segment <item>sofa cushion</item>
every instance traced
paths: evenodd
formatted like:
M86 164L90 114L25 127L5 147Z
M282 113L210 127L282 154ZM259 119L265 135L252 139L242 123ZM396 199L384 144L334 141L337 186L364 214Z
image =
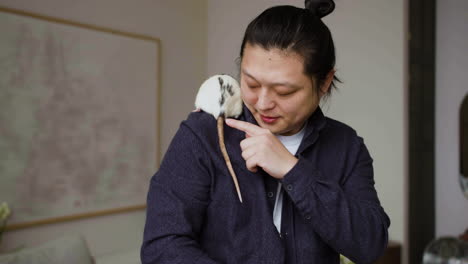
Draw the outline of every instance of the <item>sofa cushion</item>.
M129 250L124 251L97 257L95 260L95 264L141 264L140 255L140 250L138 249L133 249Z
M85 241L81 236L74 235L72 236L66 236L42 244L34 247L25 248L18 251L2 255L0 255L0 263L3 264L64 264L64 263L71 264L93 264L91 255Z

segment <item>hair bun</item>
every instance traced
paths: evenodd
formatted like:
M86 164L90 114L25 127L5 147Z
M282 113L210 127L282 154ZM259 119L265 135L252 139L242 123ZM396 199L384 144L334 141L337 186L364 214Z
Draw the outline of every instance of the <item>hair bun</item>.
M326 16L332 12L333 12L334 8L335 8L335 4L333 0L305 0L305 8L309 10L315 15L321 18Z

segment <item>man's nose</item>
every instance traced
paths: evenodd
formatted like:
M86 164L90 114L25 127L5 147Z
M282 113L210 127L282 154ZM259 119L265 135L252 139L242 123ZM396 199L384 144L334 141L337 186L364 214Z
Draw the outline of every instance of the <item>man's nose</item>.
M262 88L260 91L259 95L258 93L257 108L258 110L262 110L263 111L271 109L275 106L275 104L269 90L266 88Z

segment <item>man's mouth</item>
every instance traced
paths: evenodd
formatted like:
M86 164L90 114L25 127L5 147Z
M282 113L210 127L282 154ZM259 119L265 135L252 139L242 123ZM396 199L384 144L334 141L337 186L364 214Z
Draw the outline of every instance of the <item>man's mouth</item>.
M260 116L263 122L269 124L271 124L275 122L279 117L275 117L262 115L260 113Z

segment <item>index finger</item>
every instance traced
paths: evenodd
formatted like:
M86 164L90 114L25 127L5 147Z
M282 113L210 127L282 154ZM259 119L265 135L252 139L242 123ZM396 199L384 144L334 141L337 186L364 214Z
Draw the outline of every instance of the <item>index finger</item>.
M263 132L263 129L260 127L256 125L247 122L229 118L225 120L226 124L229 126L237 129L243 131L252 136L257 135Z

